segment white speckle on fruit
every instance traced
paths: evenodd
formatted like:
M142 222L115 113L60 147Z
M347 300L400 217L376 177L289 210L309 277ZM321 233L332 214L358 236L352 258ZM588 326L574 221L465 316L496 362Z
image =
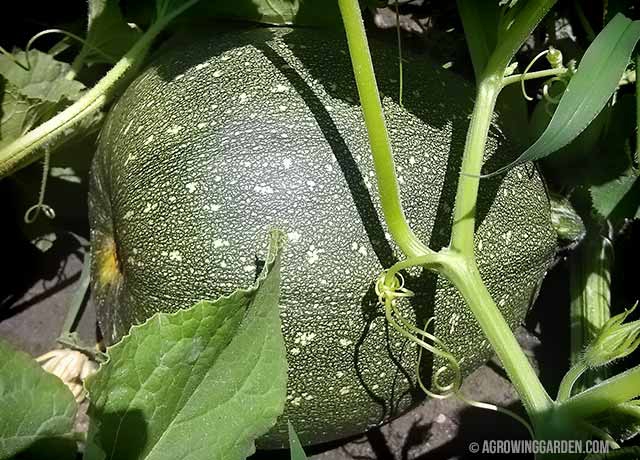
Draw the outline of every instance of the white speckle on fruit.
M352 242L351 247L351 248L353 251L357 251L359 246L357 242Z
M222 178L220 177L222 176L217 175L214 177L214 181L216 182L220 182Z
M287 233L288 241L291 243L297 243L300 239L302 235L298 232L296 231L291 232Z
M342 338L340 339L339 340L339 344L344 347L346 347L352 344L353 343L352 341L347 339Z
M379 386L378 384L374 384L372 387L372 390L376 390L380 387Z
M309 179L306 183L306 185L307 185L312 188L315 187L316 183L314 181L310 180Z
M222 206L218 204L212 204L214 205L210 205L211 210L215 212L220 210Z
M255 271L256 267L255 265L245 265L243 268L244 271L247 272L251 272Z
M350 392L350 388L349 386L345 386L340 388L339 393L341 395L345 395L349 393Z
M453 313L449 320L450 327L449 334L451 335L453 334L458 323L460 317L458 313Z
M144 126L138 126L136 129L135 134L139 134L142 131L143 127Z
M291 404L297 406L299 406L301 402L302 398L299 396L291 400Z
M221 76L222 76L222 71L218 70L214 71L212 75L213 75L213 77L217 78Z
M310 332L299 333L301 332L297 333L295 339L294 338L294 343L301 345L302 347L306 346L312 342L313 342L316 336L316 333Z
M220 267L225 268L229 267L228 266L228 264L224 261L223 261L219 263Z
M249 97L246 93L241 93L238 97L238 99L240 103L244 103L248 101Z
M295 347L291 349L290 352L293 355L298 355L300 353L300 349L296 347Z
M144 145L147 145L154 141L154 135L150 135L144 142Z
M409 162L411 165L415 165L416 161L416 160L414 156L410 156L409 158Z
M368 252L364 245L363 247L362 245L361 245L358 250L358 254L359 253L364 256L367 256L368 254Z
M312 265L318 261L321 254L325 252L323 249L317 249L312 244L306 254L307 256L307 262L311 265Z
M258 193L265 194L272 194L273 192L273 188L269 186L256 185L254 188L254 191Z
M187 183L185 186L190 193L194 193L195 192L197 188L197 184L192 182L191 183Z
M166 132L171 135L174 135L178 133L183 129L184 129L182 126L178 125L174 125L169 128Z
M215 239L213 242L214 248L218 248L231 245L230 244L229 241L221 239Z
M288 92L289 88L285 85L281 84L277 84L271 91L275 93L281 93Z
M128 210L130 211L127 211L123 217L124 219L128 219L132 217L134 214L132 210Z
M503 189L503 194L506 198L508 195L508 191L505 187L505 189Z
M133 120L131 120L127 125L124 130L123 133L123 135L126 135L131 127L133 123Z
M286 111L288 107L285 105L280 105L279 108L280 111L282 112Z
M207 125L207 123L205 122L200 122L202 123L198 123L197 126L198 129L202 129L206 127Z
M175 261L180 262L183 260L181 255L179 251L175 250L177 251L170 251L168 255L170 260L174 260Z
M285 169L289 169L292 165L292 160L288 158L286 158L283 160L283 164Z
M185 77L184 73L180 74L179 74L173 78L173 81L177 81Z
M483 247L483 243L482 240L478 240L478 250L481 251L482 251Z
M336 375L338 378L342 378L344 376L344 372L340 371L339 370L336 374Z
M195 69L198 70L208 67L210 64L208 62L204 62L204 63L199 64L195 66Z
M512 232L513 231L509 230L503 235L504 241L505 239L505 244L510 244L512 236Z

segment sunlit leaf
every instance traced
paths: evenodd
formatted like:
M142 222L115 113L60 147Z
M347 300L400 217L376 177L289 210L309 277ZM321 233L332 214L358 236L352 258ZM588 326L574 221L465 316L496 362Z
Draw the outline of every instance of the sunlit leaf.
M518 164L543 158L568 144L585 129L604 107L617 88L620 78L627 66L634 48L640 37L640 21L632 21L618 13L610 22L589 47L582 59L577 72L571 79L557 108L547 128L536 142L532 145L514 162L482 177L487 177L505 172Z
M239 289L214 301L202 301L190 308L172 314L158 313L140 326L134 326L128 335L108 350L109 361L87 382L91 404L89 411L91 425L85 459L205 460L212 459L240 460L253 453L255 439L272 427L285 407L287 368L278 306L279 299L280 265L283 235L275 230L271 235L269 249L264 268L255 284L247 289Z
M59 378L44 371L36 361L24 352L15 350L5 342L0 339L0 459L8 459L21 452L30 451L24 458L53 459L69 459L75 457L75 442L71 437L77 406L71 391L65 386Z

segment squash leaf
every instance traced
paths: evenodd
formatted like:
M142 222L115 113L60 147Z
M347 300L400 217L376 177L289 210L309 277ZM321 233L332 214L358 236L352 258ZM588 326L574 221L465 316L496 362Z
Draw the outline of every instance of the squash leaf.
M75 457L75 442L71 437L77 406L72 394L59 378L43 370L34 359L25 353L14 349L5 342L0 339L0 415L0 459L8 459L19 453L23 453L23 458L47 458L70 459Z
M549 124L543 133L520 157L510 164L482 177L488 177L503 173L517 165L529 161L537 160L547 156L568 144L587 127L604 107L617 88L621 77L628 64L636 43L640 40L640 21L632 21L619 13L608 24L596 38L586 51L575 74L571 79Z
M66 63L55 60L52 56L37 50L30 50L28 56L26 52L18 50L13 53L14 59L29 68L29 71L17 64L4 54L0 55L0 75L5 78L8 82L19 90L21 95L27 98L42 101L57 103L64 99L71 101L77 100L80 96L85 87L80 81L64 78L71 67Z
M96 63L104 63L113 64L126 53L141 36L141 32L128 24L123 17L120 9L118 0L88 0L88 13L86 41L80 52L80 59L89 64Z
M619 227L627 219L636 219L640 218L640 178L632 172L600 185L593 185L590 190L593 206L596 212L602 217L614 223L614 226Z
M109 359L87 383L91 403L89 411L91 423L85 459L116 458L120 460L135 459L243 459L254 452L254 440L269 429L284 410L287 368L278 307L280 275L280 262L284 234L278 231L272 231L266 264L254 285L247 289L239 289L214 301L202 301L190 308L172 314L158 313L140 326L134 326L128 335L108 350Z
M325 26L334 27L342 25L337 1L315 0L244 0L232 2L214 2L202 0L184 14L183 19L193 19L200 20L208 18L230 18L267 24L282 25Z
M288 422L289 445L290 451L290 455L291 460L307 460L307 457L302 447L301 443L297 434L293 426L289 420Z
M0 54L0 147L8 144L22 135L38 124L46 120L70 103L80 97L86 87L80 82L65 77L71 68L68 64L56 60L48 54L35 50L29 51L29 60L25 51L16 50L11 57ZM28 68L28 70L18 65L15 61Z

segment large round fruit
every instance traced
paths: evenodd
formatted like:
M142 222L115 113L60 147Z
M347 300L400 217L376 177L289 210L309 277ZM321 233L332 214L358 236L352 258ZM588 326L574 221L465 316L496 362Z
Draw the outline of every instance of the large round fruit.
M344 38L317 31L262 28L196 38L165 53L129 87L109 116L94 163L90 202L94 258L93 281L100 326L108 342L116 341L132 326L158 311L171 311L251 284L261 263L268 228L279 227L289 235L282 265L281 311L289 366L289 388L285 416L258 445L273 447L286 444L286 417L292 421L304 443L315 443L353 435L402 412L421 398L414 385L416 348L388 328L373 290L376 277L402 255L390 240L381 213L367 137ZM473 92L463 80L420 56L405 65L404 109L397 104L397 62L395 49L373 41L372 46L397 165L404 207L416 234L435 249L447 243L454 194ZM545 189L537 172L521 166L502 178L482 182L476 243L480 272L512 328L519 324L554 253L555 241ZM480 366L492 351L459 295L445 282L429 274L416 275L408 282L417 293L406 313L421 324L435 314L435 333L461 361L464 374ZM492 164L504 164L513 156L509 149L495 147L506 142L498 127L493 127L489 147ZM423 378L428 381L433 364L425 353Z

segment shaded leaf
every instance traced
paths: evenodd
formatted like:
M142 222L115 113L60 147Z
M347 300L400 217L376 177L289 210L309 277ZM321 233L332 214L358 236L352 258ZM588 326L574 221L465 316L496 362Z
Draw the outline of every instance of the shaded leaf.
M28 62L25 51L18 51L13 53L16 60L24 65L29 64L29 70L24 69L18 65L5 55L0 55L0 74L12 85L19 90L20 94L26 98L56 103L64 99L71 101L78 99L85 87L78 81L65 78L71 67L67 64L56 60L48 54L35 50L30 50Z
M35 113L32 109L34 104L26 98L22 96L16 87L0 77L0 148L9 143L20 136L34 125L36 120Z
M307 460L307 457L303 449L298 436L293 426L289 420L288 422L289 444L290 452L290 456L291 460Z
M485 68L491 54L495 47L500 13L498 2L487 2L482 8L478 8L477 2L473 0L457 0L458 12L462 20L467 45L471 56L476 78L478 78Z
M132 27L126 22L121 13L118 0L88 0L88 13L86 42L80 52L81 58L88 63L106 63L113 64L129 50L141 35L140 31Z
M337 1L315 0L243 0L234 2L220 2L200 1L184 14L183 20L221 18L230 18L277 25L291 24L313 26L341 26L342 23Z
M27 449L29 458L75 458L75 442L71 437L77 406L72 394L59 378L44 371L36 361L24 352L15 350L5 342L0 339L0 459L7 459Z
M637 175L633 173L629 173L613 180L600 185L592 186L590 190L594 209L601 216L619 225L623 223L627 219L635 219L640 218L640 181Z
M634 400L619 405L605 412L602 416L597 418L597 426L605 430L615 439L621 442L624 442L640 434L640 400Z
M502 173L519 164L545 157L568 144L585 129L604 107L617 88L620 78L628 64L633 50L640 37L640 21L632 21L618 13L610 22L589 47L582 59L577 72L571 79L557 108L548 126L541 136L514 162L492 173L482 176L487 177Z
M242 459L254 452L254 439L267 431L284 409L287 367L278 307L282 234L274 230L271 235L266 265L253 287L238 290L213 302L203 301L188 309L171 314L161 313L155 315L142 325L133 327L128 335L108 350L109 360L87 384L91 405L89 411L91 422L86 458L149 459Z

